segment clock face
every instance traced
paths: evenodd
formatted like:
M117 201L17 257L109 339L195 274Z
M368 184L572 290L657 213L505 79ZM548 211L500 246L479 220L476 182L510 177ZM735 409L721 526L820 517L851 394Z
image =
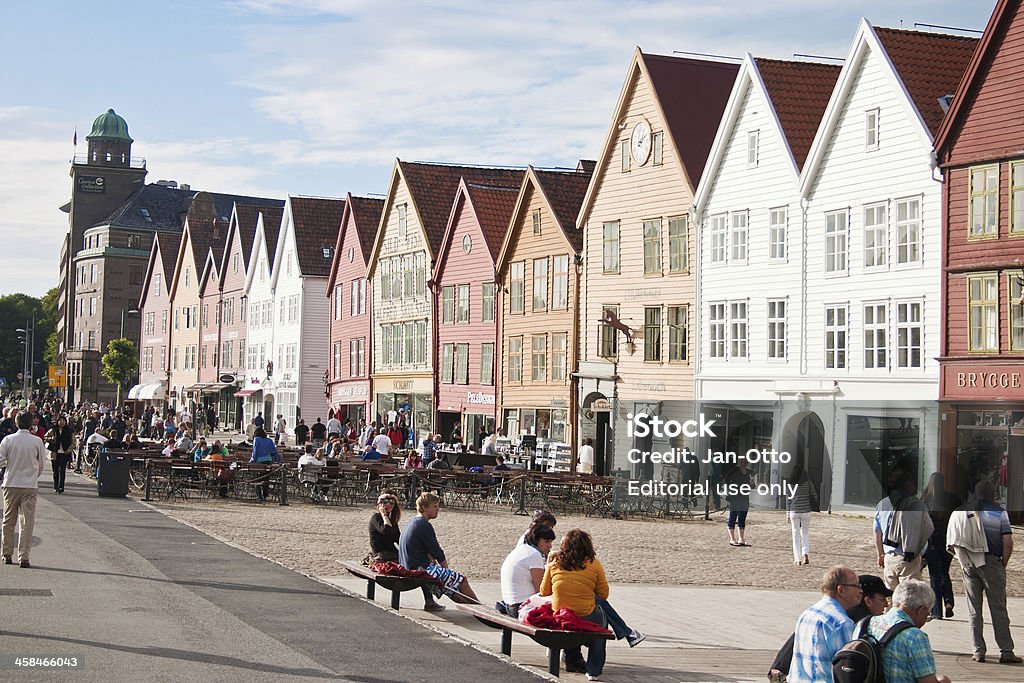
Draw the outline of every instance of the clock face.
M651 130L649 125L646 120L642 120L634 126L631 136L630 144L632 156L635 162L640 166L644 165L649 157L651 150Z

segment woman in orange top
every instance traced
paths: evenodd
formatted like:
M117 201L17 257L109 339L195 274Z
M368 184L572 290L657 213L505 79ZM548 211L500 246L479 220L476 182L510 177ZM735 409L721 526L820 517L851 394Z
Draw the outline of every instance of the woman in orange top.
M543 596L553 595L552 609L556 611L563 608L569 609L577 616L605 627L606 619L602 609L595 603L595 598L608 599L609 588L603 567L597 558L590 535L579 529L571 529L563 538L559 552L552 554L543 577L540 592ZM606 657L606 639L593 639L588 648L588 656L584 663L580 647L565 650L565 671L570 672L586 672L588 681L597 681L602 673Z

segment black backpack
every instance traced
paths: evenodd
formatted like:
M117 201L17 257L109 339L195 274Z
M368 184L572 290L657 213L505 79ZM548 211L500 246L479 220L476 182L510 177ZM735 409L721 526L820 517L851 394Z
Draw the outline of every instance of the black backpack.
M868 616L858 622L854 632L854 639L845 644L834 656L832 662L833 683L885 683L884 667L881 650L902 631L914 625L903 620L892 626L877 640L868 633L868 626L872 617Z

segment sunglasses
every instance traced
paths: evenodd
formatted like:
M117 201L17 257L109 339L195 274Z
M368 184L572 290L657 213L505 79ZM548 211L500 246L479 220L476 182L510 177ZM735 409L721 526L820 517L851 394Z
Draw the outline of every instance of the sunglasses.
M378 500L378 504L389 505L394 505L396 501L393 499L381 499L383 500Z

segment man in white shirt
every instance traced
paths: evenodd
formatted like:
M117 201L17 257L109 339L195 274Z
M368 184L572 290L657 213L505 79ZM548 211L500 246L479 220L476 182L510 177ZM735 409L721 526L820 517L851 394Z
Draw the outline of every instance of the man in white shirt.
M593 439L587 436L579 450L579 466L578 471L581 473L592 474L594 469L595 459L595 450L593 446Z
M392 449L392 444L390 439L387 434L381 433L374 436L372 443L373 448L380 453L383 457L390 453Z
M328 440L332 436L336 435L340 437L342 434L342 424L337 417L332 417L328 420L327 424Z
M35 510L38 491L38 477L42 475L48 458L48 453L43 441L29 431L32 427L34 414L26 412L17 415L16 421L19 431L4 438L0 443L0 467L6 467L6 472L2 483L4 507L1 545L4 564L13 564L14 534L17 521L20 515L21 527L18 547L20 567L30 568L29 554L34 526Z

